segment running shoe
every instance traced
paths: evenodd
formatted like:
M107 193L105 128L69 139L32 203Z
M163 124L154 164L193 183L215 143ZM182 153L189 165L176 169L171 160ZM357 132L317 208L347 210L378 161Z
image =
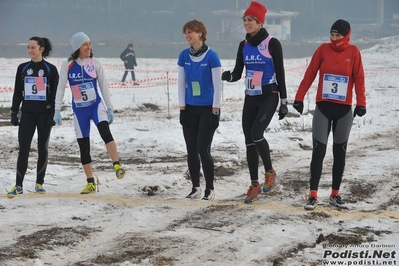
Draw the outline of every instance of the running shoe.
M244 203L251 203L256 200L256 199L261 192L262 189L260 185L256 186L256 187L252 185L248 188L250 189L247 191L246 199L245 197Z
M318 200L314 197L310 197L309 196L308 201L304 206L304 209L307 210L314 210L316 207L318 203Z
M122 179L124 176L126 172L125 171L121 166L120 164L115 164L113 167L117 177L117 179Z
M45 194L46 192L46 190L44 189L42 185L37 183L35 186L35 192L41 194Z
M13 198L18 195L23 194L23 188L20 186L15 186L7 193L7 197L9 198Z
M186 196L186 198L193 199L199 199L201 196L202 192L200 188L198 190L194 187L193 187L191 192Z
M206 188L205 190L204 197L201 199L204 200L212 201L215 197L214 191L211 189Z
M96 191L96 185L94 183L90 182L88 182L85 187L81 192L81 194L88 194L95 193Z
M337 207L344 207L345 203L343 202L341 197L339 195L335 195L337 196L330 197L329 201L330 205Z
M263 175L265 175L265 182L263 186L263 192L268 192L273 189L274 185L275 185L276 177L276 173L273 168L272 171L273 172L267 172Z

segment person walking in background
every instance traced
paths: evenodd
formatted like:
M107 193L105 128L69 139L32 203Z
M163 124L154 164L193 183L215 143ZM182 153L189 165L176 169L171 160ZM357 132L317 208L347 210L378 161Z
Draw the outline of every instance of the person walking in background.
M184 24L182 31L189 47L181 52L178 58L178 95L180 110L180 123L183 128L183 133L187 150L187 159L189 171L192 183L192 190L185 198L197 199L202 197L202 191L200 185L200 161L206 182L203 200L214 200L214 163L211 153L211 145L215 131L219 125L221 101L221 63L218 54L205 44L207 32L206 26L201 21L195 20L191 20Z
M124 63L125 71L122 78L122 85L126 85L124 83L129 72L131 73L131 76L133 81L133 85L138 85L140 84L136 82L134 67L137 66L136 58L135 53L133 49L133 44L129 43L125 50L121 53L120 58Z
M223 72L221 79L230 82L234 82L241 79L244 65L246 69L245 76L245 97L242 118L242 126L245 138L247 161L250 175L251 183L244 202L249 203L253 202L261 192L262 188L258 181L258 177L259 155L263 162L265 171L264 175L265 181L263 187L263 192L267 192L274 188L276 177L276 173L272 166L269 144L265 138L264 133L270 122L277 108L280 96L281 102L279 110L279 119L283 119L288 112L287 103L287 98L282 48L279 40L271 36L263 26L267 10L265 6L253 0L243 16L243 21L244 27L247 33L245 39L239 45L235 66L233 72L227 71Z
M82 165L87 178L87 184L80 194L85 194L94 193L96 189L92 166L92 160L90 154L90 122L92 119L98 129L100 135L106 145L107 151L113 162L113 168L118 179L124 178L125 172L119 161L116 144L111 133L109 125L113 122L114 116L106 78L103 68L99 60L93 57L91 42L88 36L82 32L78 32L72 36L71 41L74 53L67 60L63 61L60 70L60 76L55 103L55 110L54 121L60 126L62 121L60 112L65 91L66 83L68 80L72 93L72 108L74 115L73 119L76 136L80 151L80 156ZM99 96L99 88L100 88L103 99Z
M339 194L340 187L344 170L347 146L354 116L362 116L366 114L365 77L360 50L350 43L351 28L349 22L339 19L332 26L330 32L330 43L321 44L313 55L310 63L298 88L293 106L301 115L303 111L303 101L318 72L319 76L316 98L316 108L313 117L312 129L313 147L310 169L310 192L308 202L303 206L307 210L313 210L318 204L318 187L322 171L322 166L326 151L329 134L332 129L333 136L333 149L332 188L329 201L332 206L341 207L345 204ZM353 117L352 110L352 101L353 87L355 87L356 99L356 105Z
M48 145L52 126L54 125L53 119L55 98L59 77L57 69L54 65L44 60L52 52L52 44L48 38L40 37L35 37L29 39L27 47L28 54L31 60L18 66L15 80L15 84L11 110L11 124L15 126L19 126L18 132L19 152L17 162L16 184L7 194L8 198L12 198L19 194L23 194L23 181L27 170L29 154L33 137L37 128L38 149L37 172L35 190L38 193L43 194L46 192L43 186L48 160ZM18 114L21 103L21 120L18 122Z

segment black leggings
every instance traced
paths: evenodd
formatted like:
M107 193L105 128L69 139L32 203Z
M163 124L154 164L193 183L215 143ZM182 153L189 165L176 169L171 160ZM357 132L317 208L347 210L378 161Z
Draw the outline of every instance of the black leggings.
M264 137L264 132L269 124L276 110L278 103L278 93L271 93L265 96L250 96L246 95L242 115L242 126L245 138L247 161L251 180L258 180L259 155L261 158L264 165L265 171L272 169L272 167L269 144Z
M18 133L19 151L17 162L16 185L22 187L25 174L27 170L29 154L32 140L37 127L38 143L38 149L37 172L36 183L43 184L48 161L48 144L52 127L49 124L49 120L53 119L52 115L48 112L35 113L33 112L22 112Z
M130 71L132 79L134 81L136 80L135 77L134 65L128 66L130 65L125 65L125 71L122 78L122 82L125 82L127 76Z
M351 130L353 119L352 110L351 106L327 102L317 102L312 124L313 146L312 158L310 167L311 169L310 190L318 190L319 183L322 172L322 166L326 151L329 134L332 127L333 137L333 153L332 182L332 189L339 190L342 180L342 176L344 171L348 139Z
M82 138L78 138L77 141L79 146L80 152L80 156L82 165L92 163L92 161L90 153L90 139L89 137L86 137ZM97 126L99 133L105 144L107 144L112 141L114 140L112 134L111 134L108 121L101 121Z
M187 159L190 176L192 181L193 187L200 187L200 160L201 158L202 167L206 183L206 188L214 190L214 162L211 153L211 145L216 128L212 128L210 125L210 121L212 114L212 106L196 106L186 105L186 111L188 119L188 126L183 126L183 132L187 150Z

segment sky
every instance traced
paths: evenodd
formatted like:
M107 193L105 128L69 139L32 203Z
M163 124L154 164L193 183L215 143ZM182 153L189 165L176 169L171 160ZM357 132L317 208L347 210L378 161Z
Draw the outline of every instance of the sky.
M262 193L252 205L243 203L250 181L246 164L244 138L241 127L241 116L244 94L243 80L233 83L223 83L223 100L220 125L216 132L212 148L216 171L215 200L210 202L184 199L191 190L191 183L187 178L186 151L181 127L178 121L177 76L177 59L154 59L138 58L137 77L141 86L121 86L120 81L123 74L122 62L117 58L99 58L105 69L115 110L115 121L110 127L117 144L121 162L128 174L121 180L116 178L102 140L93 124L91 135L91 153L99 191L90 195L79 195L86 181L79 159L79 151L72 124L71 95L67 87L62 110L63 124L52 129L49 147L49 161L44 187L48 192L44 195L34 194L37 152L36 135L32 143L29 165L24 182L24 194L9 200L5 194L15 185L15 172L18 149L18 128L7 124L8 113L1 115L0 140L2 138L0 178L3 192L0 196L0 265L66 265L313 265L332 265L340 262L348 265L397 265L399 248L399 166L397 162L399 141L399 93L397 89L399 66L399 36L381 39L374 47L361 51L366 75L367 113L364 117L354 119L348 146L347 161L340 194L347 205L347 209L335 209L328 205L331 182L332 155L330 138L319 190L319 206L313 211L305 211L311 153L311 127L315 96L316 81L305 98L304 114L300 115L289 105L289 115L279 122L277 112L265 134L270 146L273 166L277 174L276 188L268 193ZM12 59L0 58L0 107L10 110L15 73L18 65L28 60L27 55ZM288 99L291 104L310 58L285 59ZM234 66L234 60L222 60L222 69L231 70ZM63 58L49 58L59 68Z
M237 40L228 34L221 35L224 26L220 15L211 12L219 10L230 10L242 14L249 5L251 0L204 0L200 1L186 0L71 0L67 1L59 0L0 0L0 49L2 44L13 45L26 41L27 36L40 36L47 37L56 44L69 44L70 36L79 31L85 31L95 42L105 43L111 45L126 44L130 42L139 43L155 42L160 43L167 43L184 42L181 32L181 28L185 22L195 18L204 22L208 29L208 42L213 43L226 43L239 41L241 37ZM293 17L291 37L296 41L306 39L320 38L325 36L334 21L340 18L350 21L353 26L353 38L369 38L391 36L398 33L398 26L399 2L395 0L334 0L259 0L270 12L287 11L298 12L297 16ZM379 10L377 5L383 1L384 24L376 30L376 24L379 20ZM239 25L241 21L241 15L237 15L236 20Z

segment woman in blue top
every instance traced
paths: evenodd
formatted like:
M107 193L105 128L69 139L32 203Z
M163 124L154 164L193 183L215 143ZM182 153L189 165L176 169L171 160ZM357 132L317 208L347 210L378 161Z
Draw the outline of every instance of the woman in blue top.
M93 57L91 43L89 37L81 31L72 36L71 42L74 52L67 60L63 61L60 70L60 76L55 103L55 113L54 120L59 126L62 122L60 111L65 91L66 83L68 80L72 93L72 107L74 115L73 119L77 141L79 145L81 162L83 166L87 179L87 184L80 194L85 194L94 193L96 189L92 167L92 162L90 154L90 122L92 119L98 129L101 137L105 143L108 153L111 158L116 175L118 179L123 178L125 173L119 161L116 144L111 133L109 126L113 121L113 106L110 99L106 77L99 59ZM102 99L98 91L101 90Z
M201 21L193 20L184 24L182 31L185 36L187 43L191 46L181 52L178 59L178 94L180 110L180 123L183 127L183 132L187 150L187 158L189 171L193 186L191 191L185 198L197 199L202 197L202 193L200 183L200 158L206 183L203 200L212 200L214 197L214 163L211 154L211 145L215 131L219 125L221 98L221 62L216 52L211 49L205 44L207 31L205 26Z
M242 73L245 65L246 70L245 75L245 99L242 117L242 125L244 134L247 153L247 161L251 180L251 184L244 202L249 203L253 202L260 193L262 189L258 181L258 172L259 158L260 156L264 164L265 176L265 181L263 187L263 192L267 192L274 188L276 177L276 173L272 166L269 144L264 137L264 133L272 118L275 113L280 97L281 103L279 110L279 119L283 119L288 112L287 103L287 97L285 79L282 48L280 42L275 38L271 37L263 26L265 21L266 7L258 2L253 1L243 15L243 21L244 27L247 33L244 41L240 42L237 54L236 63L233 72L225 71L222 75L222 79L229 82L233 82L241 79Z

